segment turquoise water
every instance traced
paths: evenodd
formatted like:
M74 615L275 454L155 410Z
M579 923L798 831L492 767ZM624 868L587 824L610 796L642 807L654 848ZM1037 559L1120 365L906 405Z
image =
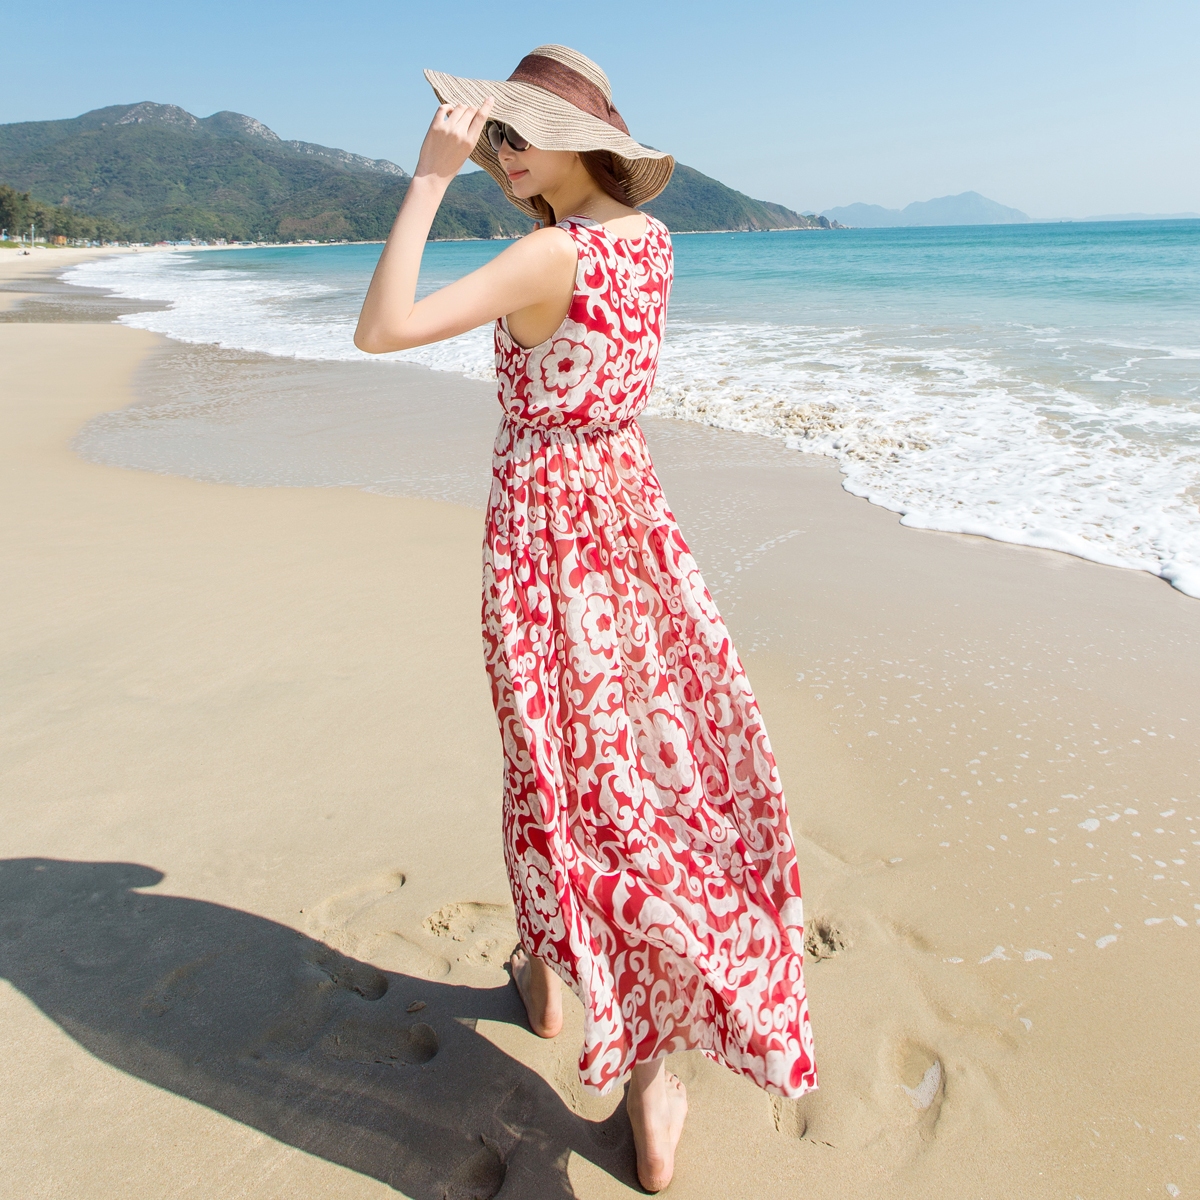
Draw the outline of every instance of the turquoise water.
M846 489L900 513L906 525L966 532L1058 549L1110 564L1152 571L1194 596L1200 591L1200 220L677 236L677 277L653 409L661 414L784 439L799 451L829 454L841 463ZM349 337L379 246L343 246L145 254L82 265L70 278L173 304L166 310L125 319L183 340L321 361L358 359ZM395 357L476 377L491 375L490 330ZM428 291L475 268L503 249L505 242L430 243L420 285Z

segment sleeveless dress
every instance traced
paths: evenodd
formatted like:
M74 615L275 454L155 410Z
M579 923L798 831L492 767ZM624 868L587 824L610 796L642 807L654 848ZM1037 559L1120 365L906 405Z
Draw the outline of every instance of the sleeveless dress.
M503 836L521 943L575 990L586 1011L580 1078L588 1089L604 1094L636 1064L666 1053L696 1048L781 1096L795 1097L817 1086L802 970L803 934L800 880L783 790L757 705L729 635L665 499L635 416L645 407L655 378L673 272L671 237L652 217L641 239L619 238L592 221L574 217L560 223L578 249L576 289L568 315L551 339L527 351L513 341L502 319L495 327L495 357L503 418L496 438L484 550L483 628L486 660L504 751Z

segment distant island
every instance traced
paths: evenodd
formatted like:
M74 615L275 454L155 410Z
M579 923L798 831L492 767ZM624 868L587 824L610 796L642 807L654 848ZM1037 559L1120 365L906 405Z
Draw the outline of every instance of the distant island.
M312 143L283 139L253 117L226 111L199 119L178 106L145 102L93 110L76 118L0 125L0 223L12 232L36 222L39 233L71 240L283 242L384 239L411 178L398 164ZM680 163L669 187L645 209L676 232L839 228L838 218L795 212L784 206L751 198ZM490 176L480 170L455 178L430 233L433 239L513 237L528 232L533 224L508 203Z
M1197 219L1200 214L1193 212L1161 213L1157 214L1137 213L1108 214L1078 218L1034 218L1015 208L1007 207L972 190L961 194L912 203L901 209L888 209L878 205L859 203L824 210L822 215L833 223L860 228L915 227L1014 224L1037 222L1074 222L1085 223Z
M909 204L903 209L888 209L881 206L861 203L826 210L821 214L832 221L859 228L1003 224L1027 223L1033 219L1017 209L1004 206L973 191Z

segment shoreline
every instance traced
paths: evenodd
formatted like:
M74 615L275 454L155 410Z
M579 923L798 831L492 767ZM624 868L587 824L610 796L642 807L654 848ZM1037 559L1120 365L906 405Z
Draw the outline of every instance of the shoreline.
M188 1093L187 1072L154 1077L138 1043L168 1057L188 1049L170 1007L202 1002L164 989L161 1015L103 1026L112 955L80 960L54 1005L33 981L54 976L56 942L0 998L19 1053L5 1066L4 1117L53 1189L88 1198L123 1193L237 1195L256 1177L271 1195L433 1195L403 1164L417 1161L437 1180L454 1173L431 1143L500 1147L517 1195L624 1196L630 1182L599 1131L621 1099L585 1097L574 1080L578 1005L559 1041L544 1044L524 1030L499 966L510 932L498 827L498 747L478 649L478 508L331 488L236 486L86 463L68 449L87 419L130 403L148 363L177 378L178 343L120 325L0 323L5 403L6 566L21 583L3 650L11 707L3 857L146 863L168 877L137 892L240 913L252 946L266 920L387 974L392 990L375 1002L354 993L311 1015L317 1033L384 1011L407 1027L410 1000L443 1045L426 1066L361 1066L275 1033L265 1065L346 1098L308 1123L284 1101L259 1102L237 1033L246 1014L197 954L194 976L229 1009L201 1010L229 1040L200 1046L206 1092ZM822 1090L799 1102L775 1102L708 1062L675 1058L694 1104L672 1195L776 1196L1113 1195L1200 1185L1192 1148L1200 1087L1179 1049L1195 1042L1199 881L1183 816L1200 816L1195 770L1200 621L1192 601L1142 574L980 538L902 528L893 514L843 491L833 464L760 437L649 417L643 422L665 489L746 663L780 762L800 851L811 956L807 966ZM394 378L407 408L436 414L440 398L480 401L489 385L411 367ZM380 1131L352 1098L360 1087L386 1107L419 1079L421 1106ZM485 427L449 428L433 419L416 431L454 456L478 454ZM221 978L256 980L263 967L233 936L218 945ZM508 1093L488 1091L488 1072L529 1099L503 1112L516 1144L487 1122ZM258 362L287 396L313 363ZM217 372L219 355L189 348Z
M670 394L670 388L663 384L651 401L650 414L726 430L752 429L755 436L781 441L798 454L821 456L837 464L843 475L842 488L898 516L905 527L982 537L1005 544L1061 553L1106 566L1150 574L1192 599L1200 599L1200 568L1165 553L1157 558L1158 548L1152 544L1112 545L1092 535L1096 522L1057 521L1007 524L974 496L959 509L942 501L929 509L928 501L901 488L890 490L877 474L855 479L856 458L829 448L840 446L818 415L812 428L790 429L785 420L769 419L752 428L757 418L737 411L706 408L702 397L698 406ZM360 361L278 352L247 350L248 355L260 353L281 359L322 363ZM287 248L288 244L248 247L171 247L171 252L189 253L200 250ZM425 367L457 377L458 367ZM204 341L189 341L175 333L179 344L202 345ZM171 306L165 301L145 302L146 308ZM139 302L132 298L125 301L132 316ZM376 365L396 370L398 363L379 361ZM1143 511L1140 527L1153 524ZM119 464L120 459L98 459ZM309 250L314 245L295 243ZM336 243L340 245L379 243Z
M986 229L998 226L1048 226L1052 224L1150 224L1175 221L1200 222L1200 216L1144 216L1112 221L1088 217L1032 217L1027 221L991 222L984 224L947 224L943 226L838 226L826 229L822 226L779 226L762 229L671 229L671 238L684 238L704 234L753 233L845 233L849 230L860 233L875 233L882 229ZM359 241L285 241L239 242L225 246L206 245L186 246L156 242L134 245L120 242L111 246L85 247L37 245L35 250L120 251L153 250L283 250L290 247L307 246L383 246L386 239L378 238ZM489 241L511 241L515 239L499 236L495 238L430 238L431 242ZM0 247L4 251L19 246L18 241Z
M212 251L280 249L284 248L374 245L384 245L387 239L367 239L361 240L266 242L217 244L211 243L188 245L176 243L117 243L99 247L72 247L38 243L32 249L59 252L67 251L88 255L112 252L170 251ZM706 234L803 232L838 232L851 227L826 230L818 225L788 227L693 230L672 231L672 237ZM504 235L488 238L465 237L453 238L429 238L432 243L496 242L508 242L516 239ZM0 244L0 251L10 249L19 257L24 256L19 242Z
M831 225L828 229L818 225L725 229L671 230L672 237L712 234L746 234L800 232L877 232L882 230L949 229L963 229L1041 225L1102 225L1145 224L1200 221L1200 216L1148 216L1116 220L1088 218L1033 218L1020 222L997 222L984 225L905 225L865 226ZM243 250L327 246L364 245L384 245L386 238L365 240L307 241L187 245L171 243L115 243L100 247L63 247L38 243L33 249L77 252L86 254L113 252L207 250ZM429 242L438 243L513 241L511 237L498 236L487 238L466 237L456 238L430 238ZM20 243L5 243L0 249L13 249L18 255Z

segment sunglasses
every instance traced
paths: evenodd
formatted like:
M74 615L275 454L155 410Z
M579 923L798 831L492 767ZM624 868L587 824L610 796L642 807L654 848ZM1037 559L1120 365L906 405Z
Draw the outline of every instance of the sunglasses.
M505 140L513 151L522 152L530 147L531 143L523 137L510 125L494 121L488 121L485 127L485 132L489 142L494 151L498 153Z

